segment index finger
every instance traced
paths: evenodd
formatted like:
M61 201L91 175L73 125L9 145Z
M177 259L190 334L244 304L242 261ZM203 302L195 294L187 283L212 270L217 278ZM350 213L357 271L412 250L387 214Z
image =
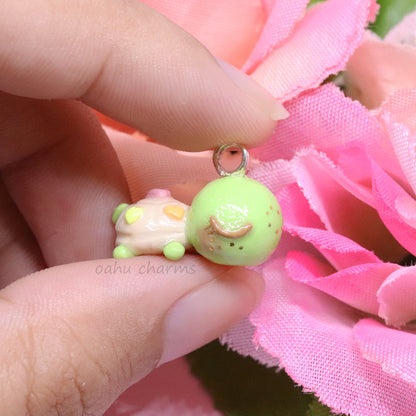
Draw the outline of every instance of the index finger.
M285 118L287 112L269 94L248 77L229 65L218 61L193 37L155 11L136 0L119 1L113 0L56 0L52 2L43 0L2 1L0 31L0 89L8 93L27 97L48 99L65 98L79 98L89 105L115 119L138 129L161 143L183 150L205 150L224 143L238 142L251 147L267 139L274 129L277 119Z

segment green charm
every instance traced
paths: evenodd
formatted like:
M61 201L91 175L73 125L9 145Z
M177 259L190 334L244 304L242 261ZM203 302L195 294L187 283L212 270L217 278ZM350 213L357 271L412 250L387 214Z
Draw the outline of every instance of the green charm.
M234 265L251 266L259 264L265 261L276 247L281 237L282 218L279 204L273 194L263 184L238 173L221 178L209 183L197 194L192 203L188 218L187 235L189 240L199 254L216 263Z
M116 223L117 239L113 257L127 257L135 255L163 253L168 260L179 260L189 248L194 247L197 252L212 262L228 265L254 266L262 263L271 255L281 238L283 221L280 207L273 193L259 182L246 176L245 171L248 161L248 152L240 145L224 145L215 150L213 160L216 168L221 177L207 184L195 197L190 207L172 198L169 191L157 189L151 190L145 199L132 205L122 204L116 210L113 217ZM230 148L237 148L241 151L242 159L238 168L231 172L226 171L220 163L221 153Z

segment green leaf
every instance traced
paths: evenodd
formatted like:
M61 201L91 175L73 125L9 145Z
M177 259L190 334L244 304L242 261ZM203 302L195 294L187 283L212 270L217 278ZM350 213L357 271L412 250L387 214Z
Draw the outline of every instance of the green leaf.
M384 37L390 29L402 20L404 16L416 9L416 0L377 0L380 6L380 10L376 20L371 26L370 24L370 29L379 35L379 36Z
M315 399L309 404L306 416L329 416L334 415L328 407L320 403L317 398L313 398Z
M295 385L288 375L283 371L276 372L277 368L267 368L251 358L241 356L235 352L228 350L217 341L216 341L188 355L192 373L199 378L204 387L212 396L217 409L221 411L227 416L287 416L292 415L301 416L306 415L310 405L314 399L314 395L302 393L301 387ZM319 416L316 412L307 416Z

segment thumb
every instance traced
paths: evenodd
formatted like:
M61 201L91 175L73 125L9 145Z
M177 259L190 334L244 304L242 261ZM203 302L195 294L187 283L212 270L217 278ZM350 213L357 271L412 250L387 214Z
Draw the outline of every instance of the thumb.
M3 334L0 351L0 414L10 416L28 414L32 416L63 414L100 415L108 408L121 392L150 372L156 366L185 354L215 338L246 315L259 301L263 291L263 282L257 273L241 268L232 268L216 265L196 256L188 256L176 264L156 256L144 256L135 259L94 261L56 267L39 272L17 281L0 292L0 326Z

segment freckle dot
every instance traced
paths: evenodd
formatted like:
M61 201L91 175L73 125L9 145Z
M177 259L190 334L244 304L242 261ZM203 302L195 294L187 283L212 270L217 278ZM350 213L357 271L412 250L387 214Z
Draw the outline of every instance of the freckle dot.
M276 231L276 234L280 233L279 232L278 228Z
M269 207L272 211L273 207L272 206Z
M266 211L266 215L269 215L269 211Z
M230 245L232 248L235 244L234 243L230 243Z
M242 250L243 248L243 246L241 246L240 245L239 250Z
M271 227L271 223L270 224L269 222L268 227Z

